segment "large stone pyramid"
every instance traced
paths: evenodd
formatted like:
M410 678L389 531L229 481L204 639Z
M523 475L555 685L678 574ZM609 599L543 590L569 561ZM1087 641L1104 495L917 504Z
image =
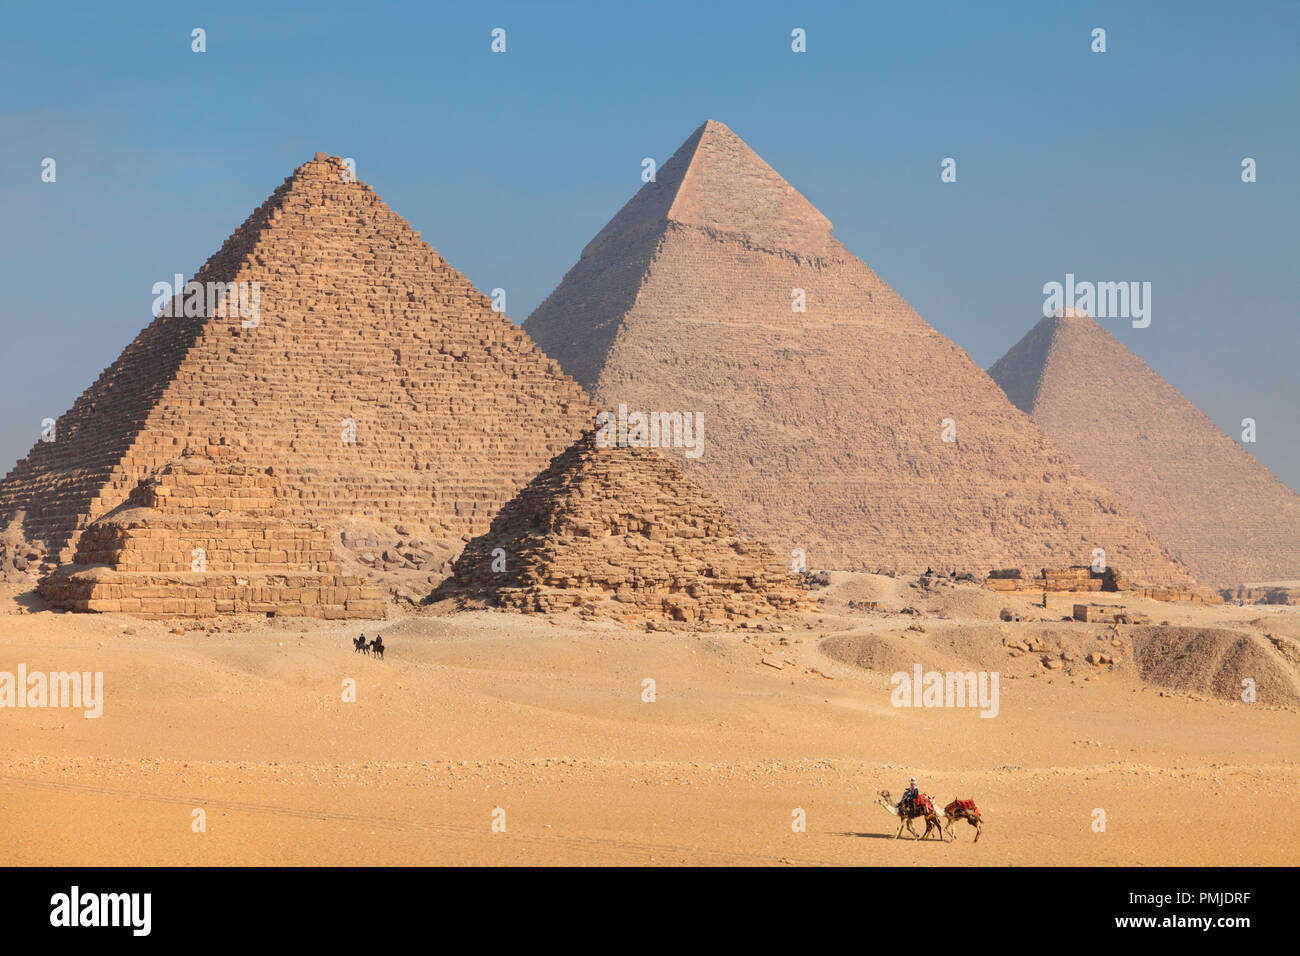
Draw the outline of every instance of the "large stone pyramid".
M711 120L700 127L584 249L580 259L524 328L607 410L701 412L706 430L701 456L682 459L687 472L737 517L741 530L769 541L785 554L803 548L810 567L918 571L931 566L979 571L1005 566L1040 567L1091 563L1097 547L1133 581L1190 584L1188 574L1109 493L1056 448L963 351L924 322L901 298L833 237L831 223L724 125ZM801 289L807 311L795 311Z
M580 388L398 216L340 160L320 154L299 168L242 224L191 281L260 292L259 310L202 302L202 315L158 315L57 422L51 441L40 441L0 484L0 528L19 514L25 538L47 544L52 559L70 561L83 528L121 503L138 483L190 447L227 444L249 468L275 466L289 516L320 523L349 515L391 525L401 522L453 540L483 531L501 505L592 423L593 410Z
M741 537L721 507L683 475L678 465L652 449L603 445L591 431L560 455L501 510L487 533L472 540L457 560L445 592L523 612L566 610L626 622L673 620L696 624L761 618L782 610L814 609L816 604L794 585L794 577L767 545Z
M989 371L1010 398L1089 473L1119 494L1120 498L1201 579L1221 586L1257 582L1300 580L1300 498L1138 357L1089 316L1074 314L1043 319Z

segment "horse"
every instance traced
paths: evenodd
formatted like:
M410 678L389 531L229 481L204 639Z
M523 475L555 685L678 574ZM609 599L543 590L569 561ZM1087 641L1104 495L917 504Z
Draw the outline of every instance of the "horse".
M354 646L354 652L360 652L369 656L370 651L369 647L363 634L357 638L352 642Z
M369 647L374 656L381 660L384 658L384 646L382 642L382 638L378 637L370 643Z

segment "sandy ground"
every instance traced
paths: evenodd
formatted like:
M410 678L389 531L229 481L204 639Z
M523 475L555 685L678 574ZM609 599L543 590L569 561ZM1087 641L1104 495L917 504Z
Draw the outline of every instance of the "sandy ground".
M1143 682L1124 628L1059 622L1074 598L1053 598L1050 612L970 585L919 591L902 579L838 574L825 594L825 609L778 633L652 633L495 612L445 613L435 609L362 627L249 619L172 634L173 625L114 615L22 613L11 597L0 600L0 669L103 671L106 701L99 720L65 709L0 709L0 863L77 865L274 864L986 864L1296 865L1300 859L1300 715L1293 703L1247 703ZM999 714L990 720L972 708L898 708L891 705L890 672L913 661L928 669L963 666L1000 670ZM942 805L954 797L975 798L986 818L981 842L960 822L955 842L895 840L896 820L872 799L884 787L897 797L911 774ZM1156 621L1296 636L1300 609L1146 604ZM1073 662L1055 672L1001 644L1038 633L1070 649L1113 648L1115 666ZM356 655L349 639L361 631L385 635L386 661ZM1007 606L1057 620L1001 624L996 611ZM849 601L878 600L884 610L849 609ZM791 830L796 808L806 815L806 833ZM346 679L356 680L356 702L342 700ZM194 832L194 809L206 813L206 831ZM643 701L644 679L654 680L655 701ZM496 809L504 812L504 832L492 831Z

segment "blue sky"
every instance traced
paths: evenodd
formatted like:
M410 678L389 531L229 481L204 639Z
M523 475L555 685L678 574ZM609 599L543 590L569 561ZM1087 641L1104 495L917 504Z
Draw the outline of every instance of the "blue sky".
M931 322L987 368L1042 315L1042 285L1073 272L1081 279L1151 281L1152 326L1142 330L1113 319L1106 326L1236 439L1244 416L1258 420L1258 443L1250 449L1291 487L1300 487L1300 334L1296 326L1300 3L899 4L797 3L506 4L322 3L4 3L0 12L0 472L29 450L45 417L57 417L149 320L153 283L193 272L284 178L317 150L355 158L358 173L480 289L506 288L510 316L521 322L575 261L582 247L639 187L642 157L665 159L707 117L724 121L834 222L836 234ZM958 183L939 182L942 158L957 159ZM507 53L490 53L492 28L507 29ZM792 28L807 30L807 54L790 52ZM1092 28L1107 29L1107 53L1090 52ZM1255 158L1259 182L1241 183L1240 162ZM42 158L56 158L57 183L41 183ZM207 53L191 53L192 28L207 30Z

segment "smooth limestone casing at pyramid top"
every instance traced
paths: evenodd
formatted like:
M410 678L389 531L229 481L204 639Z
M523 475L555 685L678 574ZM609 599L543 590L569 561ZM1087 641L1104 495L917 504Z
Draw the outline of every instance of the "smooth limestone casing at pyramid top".
M193 278L197 282L259 283L260 313L250 328L236 312L227 317L156 317L57 422L54 442L39 442L0 484L0 527L21 511L26 539L45 541L62 562L72 559L80 532L94 519L122 503L137 483L191 446L227 443L249 467L276 467L290 516L325 523L346 516L422 526L449 539L484 531L500 506L590 425L594 412L583 392L514 325L337 159L320 154L299 168L247 219ZM348 418L355 424L355 442L344 441Z
M719 499L746 533L766 539L785 555L802 548L810 567L918 571L930 566L972 570L1090 564L1098 547L1136 583L1190 585L1190 575L1108 490L1082 473L960 348L930 327L901 298L833 237L831 223L725 126L711 120L700 127L584 249L578 262L524 324L534 339L607 410L701 411L706 430L703 455L682 461L687 474ZM806 313L791 309L796 288L806 295ZM955 423L956 442L942 441L945 418Z
M1014 404L1025 412L1090 474L1110 488L1199 578L1217 585L1300 580L1300 496L1277 480L1265 467L1092 318L1082 315L1044 318L988 371Z

